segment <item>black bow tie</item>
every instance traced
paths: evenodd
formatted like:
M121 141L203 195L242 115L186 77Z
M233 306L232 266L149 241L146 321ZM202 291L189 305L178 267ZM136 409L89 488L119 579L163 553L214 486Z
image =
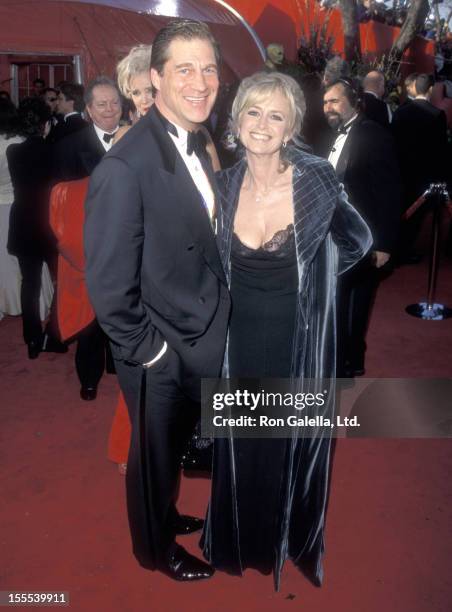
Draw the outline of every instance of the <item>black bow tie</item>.
M348 127L343 126L337 130L337 134L340 135L346 135L348 131Z
M110 134L108 133L104 133L103 137L103 141L108 144L114 137L116 133L117 132L115 132Z
M205 135L200 131L196 132L188 132L187 137L187 155L191 155L194 151L197 157L203 157L206 152L206 145L207 143Z

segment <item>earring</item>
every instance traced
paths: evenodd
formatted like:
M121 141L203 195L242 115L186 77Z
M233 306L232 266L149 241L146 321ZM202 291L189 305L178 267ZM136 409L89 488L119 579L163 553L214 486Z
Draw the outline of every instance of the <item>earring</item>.
M287 144L287 142L285 141L283 141L282 146L282 148L286 148Z

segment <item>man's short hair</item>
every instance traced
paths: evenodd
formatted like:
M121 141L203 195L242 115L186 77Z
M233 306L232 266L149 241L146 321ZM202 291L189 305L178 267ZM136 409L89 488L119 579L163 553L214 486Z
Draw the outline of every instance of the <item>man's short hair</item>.
M416 80L418 76L418 74L417 72L413 72L406 77L404 81L405 87L407 87L413 84Z
M58 86L59 92L65 96L66 100L70 100L74 101L74 110L78 112L82 112L85 106L84 101L84 88L81 84L68 81L62 81Z
M95 87L100 86L105 86L113 88L117 93L120 98L120 93L117 85L114 80L107 76L101 75L92 80L87 86L85 92L84 100L86 106L90 106L93 101L93 91Z
M20 125L20 133L24 136L35 136L42 135L46 123L51 117L51 111L49 107L41 97L27 97L22 99L19 104L18 113Z
M155 69L159 74L163 73L164 66L168 59L168 50L171 43L174 39L191 40L199 39L209 41L213 47L217 64L219 68L221 58L220 47L206 23L188 19L178 19L171 21L157 33L157 35L153 42L152 49L151 68Z
M369 88L373 89L374 88L378 88L381 84L385 85L385 76L383 72L379 70L372 70L365 75L362 82L365 89Z
M435 83L433 75L424 73L422 73L417 76L415 83L415 87L417 95L421 95L423 96L427 95L428 91Z
M46 87L43 91L42 94L44 95L49 92L52 92L58 95L58 90L54 88L50 87Z

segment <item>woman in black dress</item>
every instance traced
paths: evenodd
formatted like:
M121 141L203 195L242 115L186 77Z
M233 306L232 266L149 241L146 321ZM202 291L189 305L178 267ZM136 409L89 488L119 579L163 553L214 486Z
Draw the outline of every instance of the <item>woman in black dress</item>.
M297 385L306 379L333 379L335 370L335 290L337 274L355 264L370 247L371 237L367 225L350 205L329 162L287 145L292 136L299 133L305 106L301 89L291 77L275 72L255 74L242 82L232 108L233 129L245 150L245 157L231 168L219 174L222 214L220 250L232 294L232 313L223 376L234 378L291 378ZM331 435L321 429L315 437L292 436L286 439L237 439L232 428L229 439L215 439L211 501L202 540L205 556L214 567L239 575L246 567L273 574L277 589L284 561L289 558L317 585L322 579L323 536ZM330 382L329 396L321 412L330 416L334 408L334 382Z
M56 242L49 224L49 203L51 172L50 148L45 139L50 129L51 110L41 98L24 98L19 105L19 116L22 134L26 139L22 143L10 145L7 150L8 165L14 190L14 202L11 209L8 243L8 250L10 254L17 256L22 276L21 299L24 340L28 347L28 356L32 359L38 356L43 344L43 335L39 307L39 299L41 288L41 278L43 263L47 262L51 269L55 267L56 257Z

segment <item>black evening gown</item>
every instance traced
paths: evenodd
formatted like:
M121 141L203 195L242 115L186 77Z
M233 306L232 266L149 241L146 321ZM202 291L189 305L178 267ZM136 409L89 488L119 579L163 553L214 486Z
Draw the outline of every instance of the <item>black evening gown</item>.
M205 553L216 568L239 575L247 568L254 568L268 575L274 570L277 583L282 555L282 525L285 501L285 477L290 441L283 439L242 439L233 440L235 473L231 473L231 440L216 439L214 445L214 487L210 509L210 528L203 541ZM260 249L252 249L243 244L235 234L232 240L231 263L231 285L232 311L229 333L229 365L231 378L286 378L290 377L292 348L295 329L298 277L293 224L278 233ZM231 514L231 494L235 499L235 522Z

